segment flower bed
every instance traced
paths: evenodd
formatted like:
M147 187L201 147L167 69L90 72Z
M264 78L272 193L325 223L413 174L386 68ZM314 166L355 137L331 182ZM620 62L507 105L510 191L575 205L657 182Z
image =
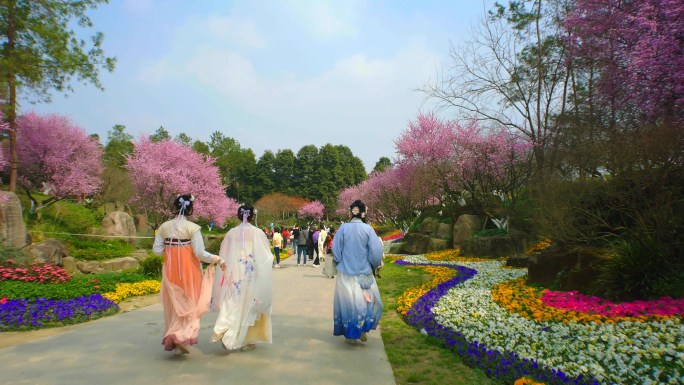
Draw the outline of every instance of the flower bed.
M389 242L404 238L404 234L401 231L397 230L380 238L384 242L390 241Z
M113 292L104 293L102 296L118 304L123 300L130 297L139 296L158 293L161 286L161 282L156 280L149 280L135 283L121 283L116 285L116 290Z
M33 329L79 323L116 313L119 309L115 303L99 294L91 294L93 295L62 300L38 299L4 299L4 303L0 304L0 331Z
M4 261L0 282L0 331L35 329L85 322L118 312L117 303L128 297L159 292L160 282L153 280L145 280L142 275L123 273L109 273L86 276L71 277L60 267L49 265L42 265L25 268L15 267L12 261Z
M61 267L48 264L34 265L24 268L17 266L13 260L6 260L0 267L0 281L16 281L27 282L50 283L58 283L65 282L71 279L71 276L63 269Z
M576 322L572 319L561 322L554 320L541 321L524 317L499 305L493 298L492 287L526 275L525 269L501 269L502 261L462 262L458 265L448 262L439 265L450 264L460 272L453 278L440 284L415 301L405 317L409 323L445 341L446 345L462 358L465 363L483 368L490 376L512 383L524 377L549 384L648 383L684 383L684 330L680 316L669 319L651 320L640 322L616 320L612 323ZM402 262L426 264L428 260L423 257L409 257ZM552 310L547 306L544 311Z

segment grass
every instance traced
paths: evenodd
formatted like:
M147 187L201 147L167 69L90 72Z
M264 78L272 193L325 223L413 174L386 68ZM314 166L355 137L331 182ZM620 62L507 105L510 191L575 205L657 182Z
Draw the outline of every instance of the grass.
M421 285L431 279L430 275L420 269L415 269L408 266L400 266L387 262L381 271L382 278L378 279L379 286L384 306L383 315L381 326L383 342L398 385L424 384L433 385L496 384L502 384L487 377L482 370L464 365L461 360L448 350L440 340L422 334L404 322L401 316L396 310L396 300L408 288Z

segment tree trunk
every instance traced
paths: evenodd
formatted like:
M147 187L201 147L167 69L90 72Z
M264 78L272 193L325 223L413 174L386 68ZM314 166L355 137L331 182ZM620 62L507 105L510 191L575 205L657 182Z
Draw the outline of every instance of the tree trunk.
M15 25L14 14L15 0L8 1L8 35L7 56L10 62L8 69L9 105L8 115L10 150L10 171L9 192L16 192L18 158L16 136L17 128L16 109L17 105L16 98L16 82L12 64L15 45Z

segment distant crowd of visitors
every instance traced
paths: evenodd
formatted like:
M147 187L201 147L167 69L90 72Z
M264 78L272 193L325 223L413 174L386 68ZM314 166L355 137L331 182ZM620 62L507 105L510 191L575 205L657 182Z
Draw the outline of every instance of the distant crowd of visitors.
M319 267L321 261L326 261L326 255L331 254L332 245L335 232L335 228L322 225L312 225L300 228L296 223L290 230L286 227L273 226L272 228L264 227L263 231L271 241L274 248L275 259L274 264L274 268L280 268L280 253L290 246L293 254L297 256L297 266L306 266L308 259L313 267Z

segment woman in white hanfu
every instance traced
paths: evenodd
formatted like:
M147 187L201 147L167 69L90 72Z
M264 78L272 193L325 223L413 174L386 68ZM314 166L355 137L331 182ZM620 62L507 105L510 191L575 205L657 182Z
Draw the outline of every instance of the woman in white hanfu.
M229 350L240 349L244 351L253 349L256 343L272 343L271 309L272 291L272 269L273 257L268 239L264 232L251 224L255 214L254 207L244 204L238 210L238 218L243 222L228 232L222 242L219 255L227 264L226 272L217 272L212 295L212 309L219 311L212 338L213 342L221 341L224 348Z

